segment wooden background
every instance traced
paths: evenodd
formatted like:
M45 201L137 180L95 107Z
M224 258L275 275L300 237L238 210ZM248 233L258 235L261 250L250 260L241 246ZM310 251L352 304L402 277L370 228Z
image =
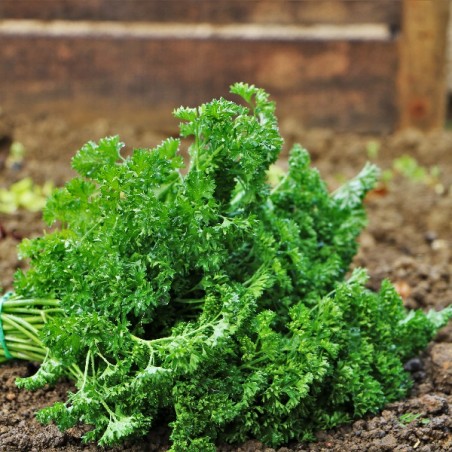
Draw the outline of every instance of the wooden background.
M120 115L145 117L163 127L173 122L171 111L179 105L195 105L227 94L229 85L237 81L245 81L266 88L277 102L279 118L288 118L303 127L327 127L339 130L366 132L388 132L400 127L416 126L426 129L441 126L444 120L445 102L445 41L449 0L40 0L0 0L0 107L14 111L59 111L67 115Z

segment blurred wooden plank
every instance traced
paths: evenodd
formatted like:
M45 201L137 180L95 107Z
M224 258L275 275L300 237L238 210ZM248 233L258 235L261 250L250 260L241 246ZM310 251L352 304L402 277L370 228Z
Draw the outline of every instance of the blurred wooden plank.
M228 0L39 0L0 0L0 19L85 20L130 21L199 23L260 23L303 24L326 23L336 24L383 23L395 26L400 22L401 12L401 0Z
M112 116L125 111L138 112L158 126L166 127L170 123L175 125L170 112L179 105L195 105L227 94L229 85L237 81L245 81L266 88L277 102L278 114L282 121L287 117L299 123L301 127L330 127L340 130L375 132L390 131L395 124L397 111L395 79L397 64L397 43L389 40L362 41L268 40L247 40L231 37L227 39L164 39L130 36L115 37L88 34L79 36L43 35L17 35L0 33L0 105L14 111L50 111L60 107L67 114L76 111L92 114L96 110Z
M446 50L450 0L404 0L402 31L400 42L400 66L398 82L398 87L400 107L399 128L414 127L426 130L443 127L445 122L446 110Z

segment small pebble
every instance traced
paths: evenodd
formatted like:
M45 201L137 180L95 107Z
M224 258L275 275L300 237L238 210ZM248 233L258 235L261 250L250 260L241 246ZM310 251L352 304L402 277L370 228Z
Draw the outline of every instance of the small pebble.
M415 357L406 362L404 366L404 369L409 372L415 372L423 369L423 364L421 360L419 358Z
M16 394L12 392L8 392L6 396L6 398L8 401L12 401L16 399Z

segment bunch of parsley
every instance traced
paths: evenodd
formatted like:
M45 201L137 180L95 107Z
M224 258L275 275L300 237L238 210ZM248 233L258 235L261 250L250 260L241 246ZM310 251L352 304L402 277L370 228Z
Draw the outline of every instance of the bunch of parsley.
M220 98L197 108L178 108L174 115L181 120L180 135L190 140L188 169L179 154L180 140L170 138L154 149L138 149L125 159L120 152L123 145L116 136L88 143L74 156L73 167L80 175L52 194L43 214L49 224L57 223L59 228L39 238L24 241L19 248L23 257L30 259L30 270L16 275L15 287L18 297L59 300L63 315L53 316L39 335L49 352L36 376L18 380L19 385L33 390L68 374L75 378L77 391L68 395L68 400L39 411L38 418L67 429L80 422L94 426L84 437L106 446L146 432L157 422L169 422L174 451L209 451L217 441L238 442L252 436L273 447L293 440L310 440L313 433L377 410L406 394L411 384L402 363L425 345L452 314L451 308L440 313L406 312L391 283L384 282L378 294L366 289L366 271L356 269L348 280L344 279L357 247L356 239L366 222L361 201L374 184L378 173L372 164L332 195L315 169L311 169L308 153L297 144L290 153L289 170L271 187L267 181L268 167L276 161L282 146L273 104L263 90L239 82L230 90L243 98L243 105Z

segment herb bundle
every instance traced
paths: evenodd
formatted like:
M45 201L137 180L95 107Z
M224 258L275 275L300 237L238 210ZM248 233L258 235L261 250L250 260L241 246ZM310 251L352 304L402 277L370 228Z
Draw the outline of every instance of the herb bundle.
M7 292L5 295L0 297L0 363L6 362L10 359L21 359L31 361L43 361L46 354L46 350L39 337L39 332L52 315L59 315L62 313L58 300L46 300L34 299L30 300L16 297L12 292Z
M276 161L282 146L273 104L263 90L239 82L230 91L242 97L243 105L220 98L197 108L178 108L174 115L181 120L180 136L190 139L188 169L179 154L180 140L170 138L154 149L136 149L128 158L121 155L122 144L116 136L85 144L73 159L73 167L80 175L52 194L43 212L46 222L60 226L52 232L21 244L19 253L30 260L30 269L15 276L17 298L58 300L59 313L51 316L38 335L48 351L39 371L32 377L18 380L18 385L32 390L70 374L78 389L65 401L39 411L38 418L66 429L80 422L94 426L84 437L106 446L146 432L156 423L165 420L172 428L173 451L209 451L217 441L238 442L252 436L273 447L293 440L313 440L313 433L377 410L406 394L411 383L402 363L423 348L452 315L452 309L425 314L420 311L407 312L391 284L385 281L377 294L365 288L367 272L357 268L348 279L344 278L357 248L356 238L366 223L362 200L375 183L378 169L367 164L358 176L331 195L316 170L311 168L308 152L296 144L290 153L289 170L271 187L267 181L268 168Z

